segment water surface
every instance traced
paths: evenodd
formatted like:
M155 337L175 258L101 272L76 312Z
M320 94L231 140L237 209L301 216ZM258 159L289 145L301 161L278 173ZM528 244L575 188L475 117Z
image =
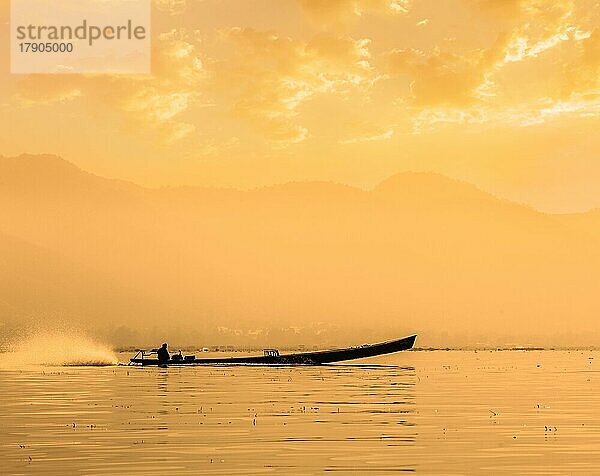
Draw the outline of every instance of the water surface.
M600 474L600 352L581 351L479 352L450 351L420 352L412 351L351 365L280 368L249 367L137 368L122 366L94 367L31 367L19 370L14 366L0 370L0 450L0 474L253 474L378 473L414 472L424 474Z

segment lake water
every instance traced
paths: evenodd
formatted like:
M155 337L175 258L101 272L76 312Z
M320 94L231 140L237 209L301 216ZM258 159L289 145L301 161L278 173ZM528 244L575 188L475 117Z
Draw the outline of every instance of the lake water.
M477 351L410 351L353 365L282 368L243 367L135 368L125 366L89 367L28 366L26 370L5 365L0 371L0 474L253 474L378 473L415 472L423 474L600 474L600 351ZM129 355L121 354L118 360L126 362ZM11 354L0 354L7 361Z

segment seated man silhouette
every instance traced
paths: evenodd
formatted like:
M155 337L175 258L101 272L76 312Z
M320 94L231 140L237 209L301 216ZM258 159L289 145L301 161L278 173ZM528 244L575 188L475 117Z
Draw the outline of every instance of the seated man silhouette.
M161 348L157 350L157 356L160 363L166 364L170 359L170 355L167 348L167 343L163 343Z

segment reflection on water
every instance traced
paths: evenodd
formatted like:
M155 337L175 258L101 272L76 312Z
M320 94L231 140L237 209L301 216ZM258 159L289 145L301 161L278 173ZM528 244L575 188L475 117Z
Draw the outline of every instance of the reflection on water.
M317 472L419 472L425 474L533 474L598 473L600 469L600 397L597 364L600 352L409 352L369 361L369 365L279 368L246 367L146 368L116 367L74 368L47 367L0 371L2 402L0 406L0 453L2 474L155 474L159 473L262 474L313 474Z

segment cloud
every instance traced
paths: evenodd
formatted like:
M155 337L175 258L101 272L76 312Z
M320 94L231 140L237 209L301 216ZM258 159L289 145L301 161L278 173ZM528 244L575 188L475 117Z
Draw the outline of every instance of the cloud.
M521 120L521 125L526 126L543 123L563 116L585 117L600 116L600 93L595 94L588 94L584 95L578 94L574 94L567 100L549 100L546 105L535 109L532 108L530 114Z
M563 42L577 37L578 28L573 24L574 5L572 1L560 1L549 2L538 0L521 0L518 4L518 9L515 15L516 24L508 36L504 46L504 54L500 64L504 63L517 62L529 57L535 57Z
M486 12L508 18L515 16L521 7L521 5L528 0L470 0L470 3L475 6Z
M400 48L383 53L391 79L405 78L407 87L403 103L411 108L414 130L419 132L448 124L479 124L487 122L504 123L522 126L548 121L560 115L595 115L597 111L596 91L600 85L598 26L592 30L584 3L562 0L547 2L540 0L472 0L470 4L487 14L496 16L500 22L500 32L492 44L484 48L460 51L457 45L435 46L428 49ZM547 79L541 87L533 87L539 80L541 70ZM565 77L560 95L555 85L560 83L561 75Z
M191 134L196 131L196 126L193 124L182 122L168 122L162 129L163 139L166 144L173 144L178 142L182 140Z
M161 38L160 46L154 54L153 73L151 77L139 77L129 81L130 86L120 100L120 107L125 111L131 113L140 121L149 127L162 129L166 142L170 143L181 140L193 132L196 128L191 124L178 121L177 117L201 101L200 87L206 79L203 62L195 44L179 39L172 40L167 36Z
M160 123L169 121L182 112L188 109L193 93L188 91L182 92L181 91L169 92L162 91L158 86L151 85L141 88L141 89L122 101L124 110L135 113L141 116L150 123Z
M546 86L552 81L560 84L560 77L566 77L561 86L545 92L552 97L530 98L545 101L556 101L555 107L533 108L538 111L535 121L553 117L561 111L567 115L573 108L564 106L568 103L575 104L574 109L579 111L583 103L581 93L592 90L598 86L598 46L587 14L587 9L592 7L585 0L574 2L570 0L561 0L553 2L546 2L539 0L520 0L514 14L514 25L503 41L498 43L498 59L487 72L488 84L482 85L482 89L491 90L495 87L493 77L499 75L507 65L522 63L526 65L527 61L550 54L552 50L557 49L560 55L545 63ZM592 109L596 108L593 100L590 104ZM573 93L577 96L568 99Z
M27 76L18 83L15 98L18 105L32 107L81 100L95 108L98 104L108 105L119 110L143 127L157 130L166 143L171 143L181 140L190 135L195 129L193 125L177 119L183 114L201 101L200 87L206 79L203 62L197 47L193 42L164 35L154 40L153 53L153 66L151 75L35 75Z
M480 107L475 107L467 109L455 107L432 107L424 109L417 113L413 119L413 132L418 133L426 132L434 130L440 127L457 124L463 125L481 124L490 121L490 111Z
M485 74L491 61L489 53L483 50L475 50L465 53L442 52L438 47L428 51L410 49L396 49L386 53L388 69L392 75L407 76L410 81L409 96L417 106L441 105L469 105L475 101L477 88L485 81Z
M596 92L600 91L600 27L597 27L584 38L581 39L577 58L565 68L565 83L563 87L563 96L567 96L573 93Z
M322 26L328 28L342 28L347 27L366 14L370 13L394 15L408 13L410 9L410 0L299 0L305 12L313 21Z
M59 79L58 77L49 75L38 75L26 77L20 84L20 87L14 98L19 106L26 107L31 107L41 105L64 104L75 100L82 96L82 91L77 87ZM44 83L43 87L39 87L43 81Z
M382 127L364 127L342 137L341 143L349 144L390 139L396 128L385 127L385 123L411 122L416 132L450 124L477 124L496 121L528 126L564 115L596 114L600 72L600 31L589 2L568 0L459 0L475 9L457 13L456 23L484 14L492 32L472 47L473 34L462 36L438 21L427 22L432 13L422 10L413 18L408 2L384 0L299 0L305 12L326 26L348 25L366 15L408 15L406 24L414 38L399 34L399 47L380 54L380 48L390 40L389 34L381 45L368 38L322 29L313 37L290 37L276 32L237 27L211 32L176 29L154 36L152 75L40 75L14 79L18 84L11 107L62 107L67 104L96 111L99 104L120 112L126 122L153 133L167 144L198 138L209 113L228 123L222 127L247 127L253 136L276 148L301 143L314 134L315 113L330 114L326 105L349 103L343 99L367 98L361 103ZM176 14L191 2L153 0L158 10ZM248 137L244 130L234 130L235 136ZM388 120L401 109L402 118ZM206 148L209 156L215 148L211 145ZM215 106L210 110L201 110L205 105ZM423 36L423 25L431 32ZM442 38L456 37L453 43ZM220 127L216 121L213 133Z
M510 63L518 63L528 59L537 57L567 41L579 41L586 37L586 32L576 25L573 18L574 6L572 1L562 0L549 3L541 0L478 0L471 3L484 10L494 12L509 22L509 29L500 35L490 47L463 52L446 51L437 46L425 51L414 49L395 49L386 54L390 71L394 74L407 75L411 80L410 94L416 105L468 105L495 96L495 75Z
M301 142L309 136L308 129L296 121L301 105L318 95L324 93L343 95L354 90L367 91L379 77L370 62L369 40L327 35L320 35L309 41L300 41L271 32L259 31L249 28L233 28L226 32L226 38L233 48L231 55L221 60L216 66L216 83L221 94L228 96L235 114L249 121L269 139L283 145Z
M392 127L384 128L369 124L360 124L355 126L356 131L352 136L346 139L339 141L340 144L356 144L360 143L384 141L392 138L394 134L394 131Z
M413 122L413 132L418 133L431 132L442 127L465 126L491 126L502 125L512 127L530 127L567 118L581 118L600 117L600 92L583 94L574 93L569 98L564 100L546 97L522 102L515 105L508 105L502 108L495 108L484 104L476 105L470 108L450 107L431 107L423 109L414 115Z
M329 34L319 34L308 40L294 39L274 32L235 27L219 33L212 41L219 54L217 58L208 58L201 50L201 40L195 31L172 30L154 38L152 75L75 75L29 78L19 84L18 98L21 105L38 106L77 100L92 108L100 104L119 110L137 126L156 131L165 143L172 144L191 136L196 130L196 110L206 105L218 105L219 109L251 125L264 139L279 147L302 142L310 136L308 128L299 118L301 106L320 95L330 94L342 97L357 91L367 94L375 82L382 77L371 64L370 40Z
M188 5L188 0L154 0L153 2L158 11L172 15L179 15L185 12Z
M498 69L509 63L519 62L529 58L534 58L545 52L554 48L563 42L572 41L579 41L590 35L585 26L587 16L587 9L593 8L589 1L557 0L550 2L543 0L474 0L470 2L485 11L492 12L504 20L503 27L505 31L493 47L498 50L498 60L495 66Z

